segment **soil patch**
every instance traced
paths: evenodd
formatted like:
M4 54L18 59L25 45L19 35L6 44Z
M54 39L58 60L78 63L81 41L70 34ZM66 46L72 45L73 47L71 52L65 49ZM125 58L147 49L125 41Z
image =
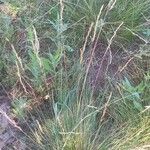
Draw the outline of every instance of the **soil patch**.
M12 149L25 150L26 146L22 143L20 142L22 141L18 140L17 136L19 127L18 127L13 119L12 120L11 113L11 100L8 98L3 90L0 90L0 150L8 150Z

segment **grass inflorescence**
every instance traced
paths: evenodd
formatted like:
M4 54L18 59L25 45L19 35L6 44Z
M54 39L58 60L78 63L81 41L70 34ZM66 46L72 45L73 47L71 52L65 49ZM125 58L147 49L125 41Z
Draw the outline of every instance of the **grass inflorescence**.
M12 100L11 109L12 116L21 129L22 134L18 134L18 138L31 149L52 150L60 149L69 150L125 150L143 148L147 148L150 143L149 116L149 88L150 84L149 39L149 22L150 0L114 0L51 0L39 1L23 0L19 1L13 0L0 4L0 76L1 86L7 89L7 93Z

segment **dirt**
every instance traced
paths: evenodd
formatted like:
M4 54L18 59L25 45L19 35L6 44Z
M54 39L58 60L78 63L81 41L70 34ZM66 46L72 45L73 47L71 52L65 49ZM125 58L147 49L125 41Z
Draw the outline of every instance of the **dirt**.
M18 137L18 130L20 130L22 129L18 127L16 123L13 119L11 115L11 100L4 94L5 93L1 91L0 94L1 94L0 97L0 150L25 150L26 148L27 147L23 144L22 143L17 137Z
M130 53L130 51L124 51L120 48L118 47L112 46L108 49L107 50L107 45L105 42L101 41L99 41L96 46L92 60L89 70L89 81L94 90L99 90L106 89L103 87L111 86L109 85L114 86L120 81L124 79L124 77L131 78L136 84L136 80L142 79L142 75L141 72L139 72L137 64L136 59L134 56L134 55L138 50L139 48L137 47L133 49L135 49L134 54ZM87 59L86 66L88 66L90 61L91 53L87 55ZM136 77L138 79L133 79L132 77ZM133 48L131 45L130 48Z

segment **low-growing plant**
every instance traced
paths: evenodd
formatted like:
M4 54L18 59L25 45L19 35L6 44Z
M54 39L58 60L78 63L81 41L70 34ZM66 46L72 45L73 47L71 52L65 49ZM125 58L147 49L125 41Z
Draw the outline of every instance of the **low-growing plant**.
M148 119L149 93L149 81L150 77L149 72L149 68L143 69L142 60L148 62L148 41L149 33L148 28L141 24L145 23L144 16L148 19L150 2L149 0L144 1L140 0L136 1L108 0L104 1L94 0L42 1L9 1L14 9L17 10L16 21L12 23L12 18L7 14L2 13L0 17L2 34L0 52L0 72L4 69L7 73L6 79L2 77L4 84L8 83L11 88L10 94L13 98L12 103L12 111L15 117L19 119L23 134L26 140L23 142L28 145L29 149L54 150L58 149L69 150L91 150L95 149L100 150L117 150L130 149L149 143L149 123ZM115 65L117 69L114 76L109 75L109 68L113 61L116 54L121 61L123 54L127 55L127 60L133 60L129 57L137 58L134 64L139 72L143 75L139 82L132 82L139 75L131 74L127 63L120 66L120 60ZM131 38L138 37L140 41L147 43L140 46L137 49L128 51L127 41L130 46ZM124 79L120 78L113 78L118 72L122 73L125 68ZM91 65L95 69L93 72L94 83L89 79L91 74ZM18 41L22 38L25 46L20 47ZM105 82L103 85L95 86L99 83ZM24 37L20 36L20 31L24 34ZM107 81L103 75L110 78ZM140 33L145 34L143 38ZM119 51L116 42L120 47ZM103 71L103 67L107 69Z

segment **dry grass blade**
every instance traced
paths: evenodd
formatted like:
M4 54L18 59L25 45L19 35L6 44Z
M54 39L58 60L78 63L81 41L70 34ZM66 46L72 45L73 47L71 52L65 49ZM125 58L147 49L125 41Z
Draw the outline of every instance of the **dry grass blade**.
M16 128L23 132L23 129L22 131L21 127L18 126L15 121L10 118L6 113L7 112L5 112L1 109L0 108L0 113L8 120L10 124L14 126Z
M107 110L110 100L112 96L112 92L111 92L107 101L104 106L104 107L100 121L100 123L104 121L105 116L107 112Z

